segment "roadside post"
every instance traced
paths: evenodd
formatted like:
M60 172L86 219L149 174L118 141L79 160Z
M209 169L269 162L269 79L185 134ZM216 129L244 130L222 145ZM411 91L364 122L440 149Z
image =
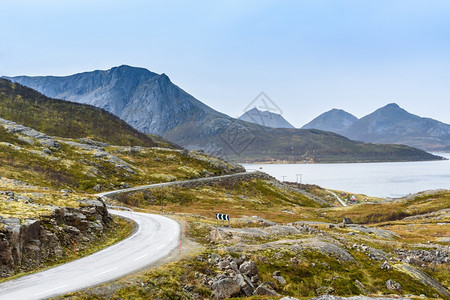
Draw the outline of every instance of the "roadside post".
M219 224L218 221L221 220L222 220L222 227L224 227L224 221L228 221L228 225L230 228L230 220L229 215L226 214L216 213L216 222L217 228Z

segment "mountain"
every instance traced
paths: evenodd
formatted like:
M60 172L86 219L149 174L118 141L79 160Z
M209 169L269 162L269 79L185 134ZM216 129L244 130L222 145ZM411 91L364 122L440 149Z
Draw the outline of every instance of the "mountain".
M49 135L70 138L92 138L99 141L126 146L136 145L143 146L159 146L163 141L158 142L146 135L136 130L126 123L110 113L90 105L86 105L59 100L51 99L41 94L34 90L8 80L0 78L0 117L5 119L31 127Z
M104 109L116 115L138 130L147 133L162 135L164 138L188 149L200 150L232 160L247 161L299 161L322 162L349 162L431 160L439 158L423 151L408 147L399 146L366 144L353 141L339 135L317 130L305 129L271 128L235 119L214 110L193 97L171 82L165 74L158 75L145 69L126 66L120 66L109 70L88 72L62 77L49 76L39 77L20 76L9 79L32 88L48 96L93 105Z
M241 120L273 128L296 128L291 124L279 114L267 111L263 111L259 110L255 107L250 110L246 111L246 112L238 118Z
M352 124L358 120L355 116L343 110L339 109L333 109L320 115L302 127L302 129L318 129L320 130L334 132L339 134L343 134Z
M352 139L368 142L404 144L414 147L431 151L440 151L450 148L450 125L428 118L423 118L408 112L395 103L391 103L360 119L347 129L344 135Z
M226 117L205 105L172 83L168 77L164 74L159 75L142 68L137 68L124 65L104 71L96 71L83 73L62 77L49 76L39 77L31 77L23 76L11 78L6 78L32 88L49 97L80 103L89 104L103 109L117 116L141 132L161 135L192 119L201 120L211 115Z

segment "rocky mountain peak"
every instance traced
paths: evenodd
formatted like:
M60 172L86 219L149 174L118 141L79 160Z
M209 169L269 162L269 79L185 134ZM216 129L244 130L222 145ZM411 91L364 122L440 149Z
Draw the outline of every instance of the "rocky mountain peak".
M244 121L261 125L273 128L295 128L290 123L279 114L268 111L262 111L255 107L243 113L243 115L238 119Z
M332 108L333 109L320 115L307 124L302 127L302 129L317 129L325 131L329 131L341 134L348 128L356 121L359 120L355 116L341 109Z

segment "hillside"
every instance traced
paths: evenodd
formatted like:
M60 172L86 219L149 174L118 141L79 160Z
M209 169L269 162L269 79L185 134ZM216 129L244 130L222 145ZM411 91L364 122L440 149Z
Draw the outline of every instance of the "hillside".
M408 112L400 107L396 104L392 103L387 105L364 117L355 122L344 134L350 138L367 142L406 144L415 147L432 151L440 151L450 148L450 125L428 118L423 118Z
M242 167L230 164L213 157L191 151L155 147L125 146L110 145L87 138L77 139L72 139L50 136L19 124L0 118L0 172L1 176L17 180L24 180L33 185L56 189L67 188L80 192L95 192L121 188L130 186L192 178L205 177L243 171Z
M275 128L296 128L291 124L279 114L268 111L261 111L255 107L247 111L238 118L244 121L257 124L268 127Z
M47 97L29 88L5 79L0 78L0 117L12 121L31 127L48 135L71 138L91 138L103 142L120 145L129 146L157 146L160 144L150 137L139 132L112 114L103 110L90 105L86 105L53 99Z
M119 66L106 71L87 72L64 77L45 76L41 77L31 77L23 76L11 78L15 82L31 87L51 97L90 104L110 111L138 130L147 133L162 135L166 139L187 149L201 150L225 158L238 161L295 161L324 162L363 162L386 161L431 160L438 158L422 151L407 147L383 145L372 145L351 141L344 137L316 130L307 130L266 127L235 119L218 112L199 101L171 82L165 74L158 75L145 69L126 66Z
M358 120L355 116L343 110L337 109L333 109L320 115L302 127L302 129L318 129L320 130L334 132L339 134L343 134L351 125Z

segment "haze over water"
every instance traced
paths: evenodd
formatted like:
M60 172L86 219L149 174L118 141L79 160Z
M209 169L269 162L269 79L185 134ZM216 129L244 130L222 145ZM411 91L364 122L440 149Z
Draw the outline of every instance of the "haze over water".
M410 194L427 190L440 189L450 189L450 160L443 161L411 162L381 163L361 163L339 164L245 164L244 167L248 170L257 169L263 171L281 180L284 175L286 181L296 182L297 174L301 174L301 182L308 184L316 184L324 188L346 191L352 193L359 193L371 196L384 197L401 197ZM439 155L450 159L450 153L440 153Z

